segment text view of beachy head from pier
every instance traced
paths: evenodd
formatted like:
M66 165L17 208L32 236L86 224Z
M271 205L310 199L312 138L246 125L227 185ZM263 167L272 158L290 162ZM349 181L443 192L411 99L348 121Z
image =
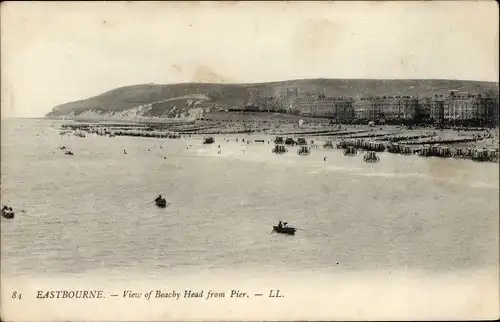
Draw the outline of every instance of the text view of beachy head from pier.
M140 84L167 84L193 82L218 83L247 83L319 78L354 79L451 79L498 82L498 23L497 6L494 1L458 2L366 2L280 3L236 2L214 3L209 2L143 3L136 2L50 3L7 2L2 4L2 117L40 117L57 105L88 98L119 87Z

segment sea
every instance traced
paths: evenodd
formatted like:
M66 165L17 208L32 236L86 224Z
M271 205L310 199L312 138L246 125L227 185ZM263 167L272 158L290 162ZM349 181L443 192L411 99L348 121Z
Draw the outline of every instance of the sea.
M296 148L288 147L288 153L277 155L270 152L273 147L272 138L262 135L215 136L215 144L203 145L201 136L170 139L119 137L59 135L63 121L38 119L8 119L1 122L1 203L17 210L13 220L1 218L1 279L25 283L45 280L66 285L80 281L101 280L123 287L124 283L144 286L145 281L170 281L180 288L189 286L189 281L239 284L254 287L276 283L297 303L312 307L320 302L312 294L320 293L338 305L328 318L358 318L372 318L374 313L383 318L400 318L427 313L438 318L443 311L464 316L463 305L471 304L471 312L497 312L499 259L499 168L497 163L481 163L468 160L427 158L379 153L379 163L364 163L361 153L353 157L344 156L341 150L316 147L309 156L297 155ZM298 229L294 236L273 233L271 227L281 220ZM165 196L169 203L166 209L157 208L152 200L159 194ZM491 303L482 298L472 304L466 301L478 295L491 295ZM273 304L277 318L285 309L279 304ZM307 319L308 315L289 312L287 316ZM75 155L66 156L60 146L68 147ZM251 308L243 307L230 312L253 312ZM405 298L415 304L410 308L401 303ZM440 307L430 308L437 298L441 299ZM464 293L468 295L453 302L452 298ZM188 308L184 310L184 314L195 314ZM388 301L381 304L380 296Z

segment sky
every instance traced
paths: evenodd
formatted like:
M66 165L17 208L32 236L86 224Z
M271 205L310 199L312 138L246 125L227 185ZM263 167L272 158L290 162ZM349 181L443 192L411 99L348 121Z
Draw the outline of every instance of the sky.
M91 97L121 86L149 83L163 84L189 82L245 83L307 78L373 78L396 79L424 78L498 81L499 35L498 5L493 1L397 2L307 2L70 2L1 2L1 117L40 117L59 104Z

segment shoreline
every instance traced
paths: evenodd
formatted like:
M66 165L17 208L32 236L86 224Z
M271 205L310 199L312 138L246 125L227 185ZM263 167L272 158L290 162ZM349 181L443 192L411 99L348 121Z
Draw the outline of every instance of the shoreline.
M188 123L167 123L159 124L129 123L74 122L62 124L60 134L84 137L88 134L111 137L118 136L147 137L165 139L179 139L183 137L196 138L237 136L241 141L247 138L246 143L257 143L257 138L263 139L269 143L288 146L305 145L311 148L331 148L346 149L349 145L362 152L371 151L393 153L407 155L416 154L422 157L459 158L483 162L499 162L499 128L477 128L438 129L430 127L413 127L390 125L382 125L376 126L309 123L302 124L285 120L264 122L235 121L227 122L214 122L200 121ZM299 144L301 138L305 143Z

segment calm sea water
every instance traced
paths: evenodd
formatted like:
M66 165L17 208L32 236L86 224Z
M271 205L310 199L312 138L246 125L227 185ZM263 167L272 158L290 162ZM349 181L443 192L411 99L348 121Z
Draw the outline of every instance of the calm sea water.
M238 269L258 272L317 271L328 273L339 271L410 269L438 272L462 269L476 269L499 264L499 164L380 154L381 163L365 164L361 155L345 158L340 150L317 148L307 157L297 155L293 147L284 156L270 153L273 144L242 144L229 137L230 143L217 136L215 145L203 146L200 138L174 140L118 137L112 138L89 135L85 138L58 135L60 122L45 120L6 120L2 122L1 202L20 210L14 220L1 219L1 263L4 276L79 274L95 272L187 272L202 269ZM294 237L269 233L279 219L301 229ZM159 209L151 202L159 192L172 202L166 209ZM58 148L63 144L76 154L68 157ZM222 155L217 154L217 144L221 144Z

